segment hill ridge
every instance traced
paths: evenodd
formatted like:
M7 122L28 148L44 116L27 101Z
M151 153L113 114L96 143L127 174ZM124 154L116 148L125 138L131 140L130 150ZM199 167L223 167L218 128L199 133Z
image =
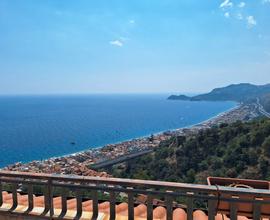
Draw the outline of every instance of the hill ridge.
M215 88L208 93L206 93L194 96L178 95L172 95L167 98L170 100L201 101L226 101L247 102L252 102L256 101L256 98L259 98L268 94L270 94L270 84L259 85L255 85L250 83L240 83L238 84L231 84L227 86L223 87Z

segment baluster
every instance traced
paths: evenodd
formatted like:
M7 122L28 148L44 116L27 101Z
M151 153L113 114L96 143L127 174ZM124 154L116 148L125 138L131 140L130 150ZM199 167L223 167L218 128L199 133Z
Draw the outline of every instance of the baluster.
M173 208L172 204L173 200L171 195L166 195L165 201L166 209L167 220L172 220L173 216ZM168 193L172 191L167 191Z
M33 185L31 184L28 185L28 191L27 189L28 193L28 208L26 212L30 212L32 211L34 206L33 201Z
M44 193L44 203L45 207L44 205L44 210L42 214L43 215L45 215L49 212L50 208L49 189L48 184L45 188Z
M194 193L192 192L188 192L186 193L187 197L187 220L193 220L193 205L194 197L193 199Z
M115 210L116 200L116 196L114 191L111 191L110 194L110 220L115 220L116 215Z
M3 191L2 183L0 180L0 208L2 206L3 202L3 195L2 192L3 194L2 190Z
M216 209L215 211L216 203L215 198L216 196L212 194L208 196L212 197L208 199L208 220L215 220L215 215L216 213L215 214Z
M98 217L98 192L97 190L93 190L92 192L92 196L93 204L92 202L93 208L93 213L92 220L96 220Z
M147 220L153 220L153 195L149 194L147 197Z
M75 219L80 219L80 218L82 215L82 194L81 190L77 189L79 190L76 190L76 201L77 211Z
M54 214L53 201L52 183L52 181L53 180L49 179L45 188L44 199L44 201L45 207L43 212L42 215L46 215L49 211L49 213L50 218L52 218Z
M128 191L128 220L134 220L134 194L131 190L129 193ZM128 189L132 190L134 188L129 187Z
M61 213L59 217L62 218L66 215L67 211L67 201L68 193L68 189L64 188L62 188L61 197L61 209L62 207Z
M17 208L18 204L18 199L17 194L18 184L16 183L12 183L12 196L13 204L11 208L11 210L15 210Z
M234 201L231 201L230 204L230 220L237 220L237 211L238 213L237 201L234 200L236 200L240 198L236 196L232 196L232 198Z
M260 220L261 216L261 204L260 202L264 199L260 198L255 198L253 204L253 220Z

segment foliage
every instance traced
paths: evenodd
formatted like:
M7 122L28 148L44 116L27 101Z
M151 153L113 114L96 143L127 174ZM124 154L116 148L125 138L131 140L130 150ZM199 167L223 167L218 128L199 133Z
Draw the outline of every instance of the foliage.
M261 119L243 123L239 121L230 125L225 124L209 129L200 131L197 135L186 138L180 137L174 138L161 144L152 154L143 156L132 160L126 163L126 166L121 165L121 169L114 168L113 174L118 177L146 179L196 183L205 183L207 176L212 176L235 177L241 178L264 179L270 180L270 120L266 119Z

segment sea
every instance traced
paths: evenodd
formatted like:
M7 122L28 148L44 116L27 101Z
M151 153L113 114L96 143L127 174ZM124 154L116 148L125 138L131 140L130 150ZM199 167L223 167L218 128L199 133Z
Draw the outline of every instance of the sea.
M199 123L215 116L236 106L235 102L203 102L177 101L167 100L168 95L164 94L153 95L147 94L109 95L100 94L96 95L74 95L10 96L0 96L0 168L16 162L28 162L34 160L41 160L53 157L66 155L101 146L108 144L145 136L165 131L189 126Z

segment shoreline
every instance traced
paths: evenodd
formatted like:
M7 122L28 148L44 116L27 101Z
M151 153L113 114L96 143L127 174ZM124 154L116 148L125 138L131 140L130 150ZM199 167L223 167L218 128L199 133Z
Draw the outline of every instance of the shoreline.
M216 119L216 118L220 117L225 114L228 113L229 113L234 110L239 109L237 108L241 107L241 103L236 103L236 106L233 107L220 113L215 116L212 117L208 119L203 121L196 124L190 125L192 126L188 126L185 128L191 128L195 126L203 124ZM181 129L183 128L178 128Z
M122 143L127 142L133 141L137 139L141 139L148 138L152 135L156 136L157 135L161 135L164 133L171 132L175 132L182 129L191 128L195 126L200 125L211 120L216 118L226 113L238 108L240 105L240 103L235 102L236 104L237 105L224 111L219 113L218 114L200 122L193 124L177 128L173 128L160 131L154 133L150 133L148 134L136 137L125 139L115 142L102 145L98 146L94 146L93 148L86 148L82 150L73 153L69 153L56 156L52 156L47 158L41 159L39 161L43 161L47 160L60 158L65 157L75 156L78 154L80 154L90 150L99 150L107 146L108 145L118 145ZM31 161L36 161L38 160L32 160L28 161L18 161L13 164L19 163L26 164L33 162ZM0 166L0 170L6 167L11 166L9 165L6 166L2 168Z
M174 136L185 135L195 135L199 130L208 128L223 123L231 123L238 120L245 121L250 120L260 115L258 111L256 103L244 104L237 103L237 105L208 119L193 125L185 126L180 128L172 129L151 134L118 142L80 151L75 153L53 157L40 161L36 160L26 163L19 162L8 166L2 169L13 171L36 172L66 174L72 174L88 176L108 176L108 174L104 172L99 172L89 169L91 165L105 161L114 160L119 157L144 151L153 149L159 146L162 141L166 141Z
M241 104L236 102L236 106L233 107L229 109L219 113L216 115L210 118L197 123L185 126L179 128L175 128L164 130L158 132L152 133L137 137L126 139L119 141L91 148L92 149L100 149L108 145L116 145L120 144L124 142L132 141L136 139L141 139L150 137L151 135L155 135L154 136L163 134L165 132L174 132L178 130L187 128L191 128L195 126L200 125L206 122L210 121L227 113L240 107ZM67 156L79 154L89 150L91 149L85 149L74 153L66 154L58 156L47 158L50 159L62 157L67 157Z

